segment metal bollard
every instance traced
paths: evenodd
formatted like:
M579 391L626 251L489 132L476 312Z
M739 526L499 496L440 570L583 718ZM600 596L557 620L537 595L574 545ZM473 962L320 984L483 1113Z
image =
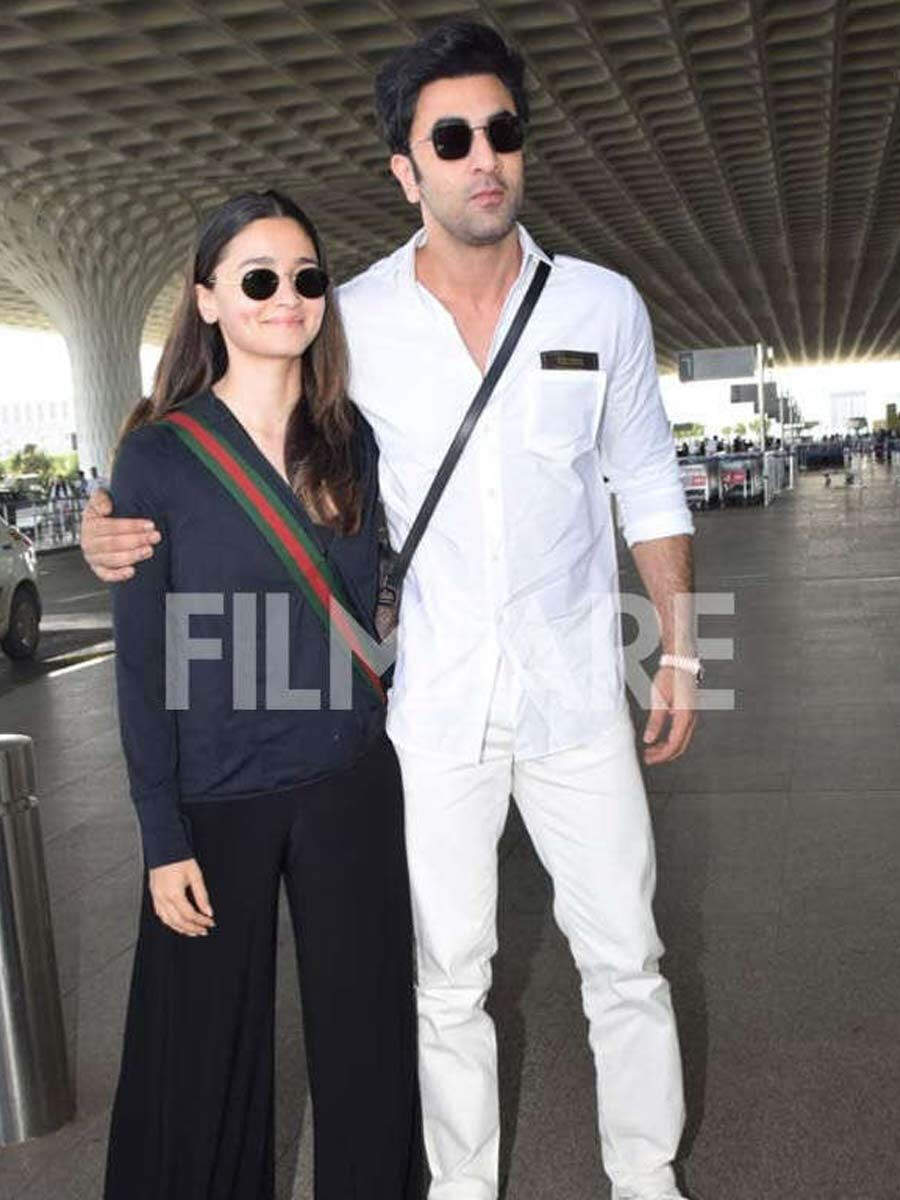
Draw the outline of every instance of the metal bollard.
M24 735L0 734L0 1145L8 1145L54 1131L74 1116L75 1106L68 1065L36 789L32 739Z

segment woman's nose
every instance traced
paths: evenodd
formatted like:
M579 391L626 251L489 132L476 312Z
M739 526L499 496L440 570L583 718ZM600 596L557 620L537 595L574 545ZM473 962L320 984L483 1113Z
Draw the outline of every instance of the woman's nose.
M278 302L293 305L299 303L300 297L294 285L294 276L290 273L284 273L279 275L279 284L274 299Z

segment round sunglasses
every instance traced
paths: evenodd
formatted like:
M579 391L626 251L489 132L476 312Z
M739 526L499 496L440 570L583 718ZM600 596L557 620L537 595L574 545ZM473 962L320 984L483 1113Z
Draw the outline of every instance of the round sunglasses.
M233 281L224 280L220 282L236 282L247 297L255 301L264 301L274 296L278 289L281 276L273 268L257 267L246 271L240 279ZM306 266L295 272L290 279L297 296L308 299L317 299L325 295L329 282L329 277L324 270L316 266ZM210 286L216 282L216 275L210 275L208 282Z
M465 119L453 117L443 118L435 123L428 137L420 139L411 145L417 145L430 140L438 157L444 160L458 160L466 157L470 152L475 130L483 129L494 152L503 154L516 152L522 148L524 140L524 127L520 118L515 114L503 111L494 115L484 125L472 126Z

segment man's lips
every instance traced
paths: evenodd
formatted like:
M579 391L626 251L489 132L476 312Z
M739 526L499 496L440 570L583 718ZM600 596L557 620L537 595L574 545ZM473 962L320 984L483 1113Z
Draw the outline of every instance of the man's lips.
M495 203L503 199L504 194L504 189L500 188L495 188L491 189L486 189L473 194L471 200L484 204Z

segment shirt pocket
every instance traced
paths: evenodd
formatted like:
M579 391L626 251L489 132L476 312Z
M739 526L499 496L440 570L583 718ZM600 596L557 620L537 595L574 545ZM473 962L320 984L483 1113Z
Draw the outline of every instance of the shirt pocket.
M601 370L550 370L535 368L529 377L525 424L525 444L528 449L544 457L569 462L594 449L596 445L606 387L606 372Z

